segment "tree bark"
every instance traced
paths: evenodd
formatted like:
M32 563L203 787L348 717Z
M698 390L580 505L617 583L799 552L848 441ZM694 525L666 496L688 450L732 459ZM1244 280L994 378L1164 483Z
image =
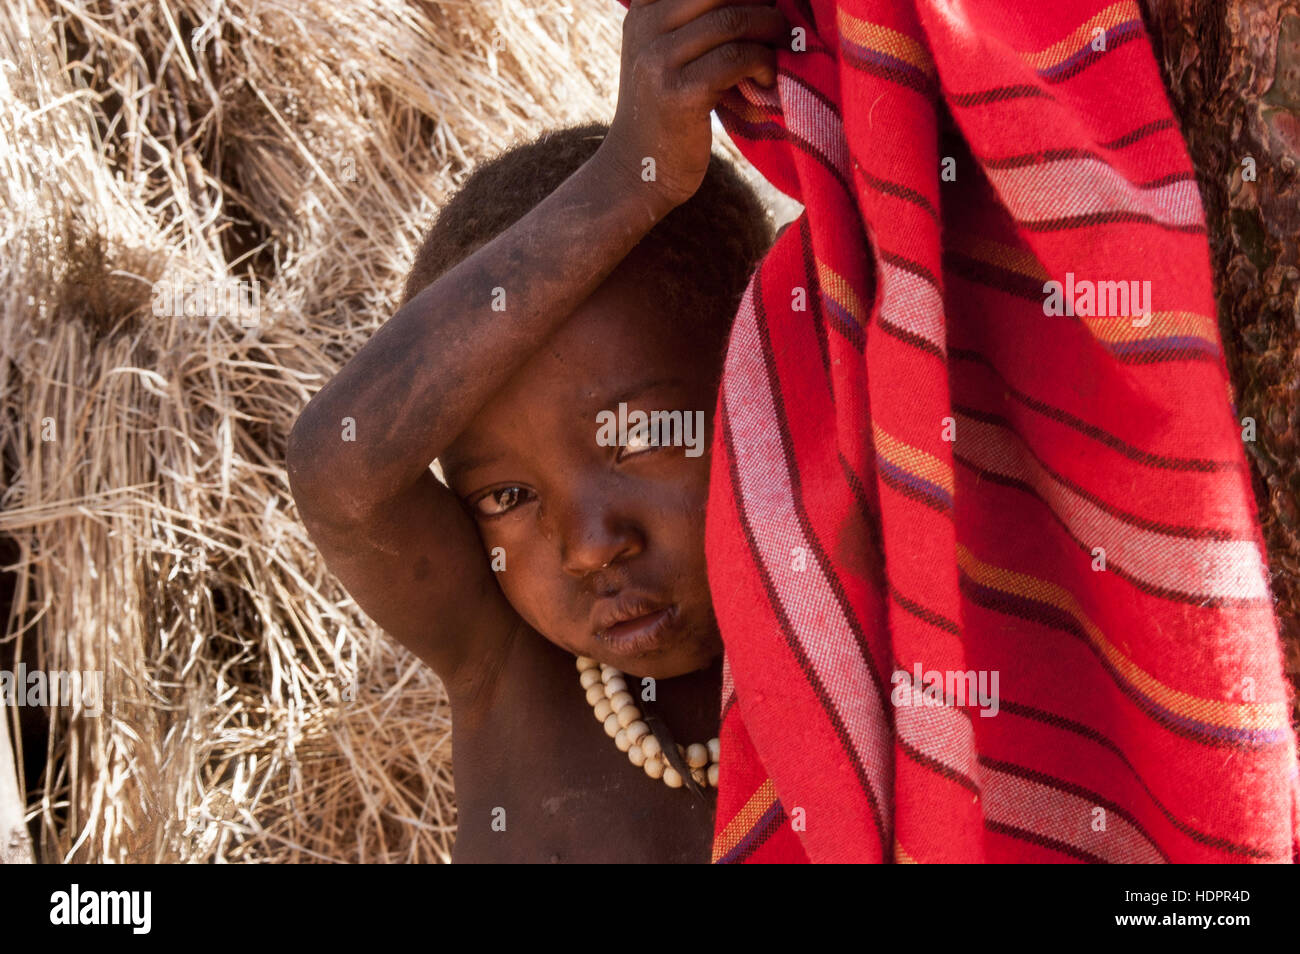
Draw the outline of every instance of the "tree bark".
M1300 422L1300 2L1278 0L1140 0L1170 98L1193 159L1206 209L1220 325L1236 398L1238 419L1254 418L1257 439L1245 444L1267 550L1289 678L1300 689ZM1300 696L1293 716L1300 717Z

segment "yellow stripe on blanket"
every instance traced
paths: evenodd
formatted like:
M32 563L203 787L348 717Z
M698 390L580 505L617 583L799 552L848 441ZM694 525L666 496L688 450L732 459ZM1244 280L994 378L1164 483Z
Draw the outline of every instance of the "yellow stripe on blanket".
M1029 251L974 235L958 234L951 245L958 252L976 260L1031 278L1045 282L1050 278L1042 263Z
M1138 327L1134 322L1145 318L1113 317L1080 317L1096 338L1109 343L1124 342L1159 338L1196 337L1217 345L1217 327L1213 317L1201 314L1178 311L1160 311L1151 313L1149 323Z
M740 810L729 821L721 834L715 839L712 855L712 862L717 862L736 847L752 830L759 821L778 800L772 780L768 778L763 782Z
M917 476L945 490L951 498L955 489L954 473L951 467L937 458L892 436L873 422L873 438L876 451L892 464Z
M836 14L837 28L841 37L857 45L889 56L913 66L931 76L935 76L935 69L929 53L922 45L906 35L881 25L867 22L845 12L842 6L837 6Z
M757 125L774 121L772 116L760 106L742 96L735 96L727 101L727 107L745 122L753 125Z
M822 291L860 326L866 326L866 311L858 295L850 283L818 258L816 265L819 285Z
M1024 60L1037 70L1046 70L1066 60L1094 40L1098 29L1106 30L1141 17L1137 4L1131 0L1123 0L1106 8L1083 23L1062 40L1037 53L1022 53Z
M1206 341L1217 350L1218 328L1213 316L1189 311L1152 311L1149 322L1135 325L1132 317L1111 317L1083 316L1079 318L1096 338L1107 344L1116 344L1147 340L1193 337ZM1049 280L1049 275L1035 256L1029 251L971 234L957 234L952 241L952 248L961 254L981 262L1045 283Z
M1169 687L1145 671L1109 642L1099 628L1086 614L1072 593L1049 581L982 562L965 547L957 544L958 565L977 584L1061 609L1077 621L1091 642L1119 676L1165 709L1188 718L1231 728L1281 730L1288 726L1289 708L1283 703L1236 703L1195 696Z
M894 845L894 859L895 863L906 864L917 864L916 860L904 849L901 843L896 839Z

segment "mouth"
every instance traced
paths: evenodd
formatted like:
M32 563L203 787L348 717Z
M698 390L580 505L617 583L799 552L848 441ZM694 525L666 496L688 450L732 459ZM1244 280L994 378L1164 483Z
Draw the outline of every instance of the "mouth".
M604 606L598 606L594 618L594 635L597 641L608 647L612 652L626 656L641 656L661 650L680 617L680 607L677 603L668 604L639 597L619 597Z

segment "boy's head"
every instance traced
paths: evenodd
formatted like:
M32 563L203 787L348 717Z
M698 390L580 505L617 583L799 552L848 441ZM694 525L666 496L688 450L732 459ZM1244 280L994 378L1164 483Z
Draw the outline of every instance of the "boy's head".
M697 194L662 220L509 382L493 396L440 459L448 483L473 516L506 598L526 622L556 645L636 674L666 679L705 667L722 651L706 578L703 541L712 417L728 329L751 272L772 240L767 213L737 171L716 156ZM608 128L602 123L552 131L479 167L442 211L422 244L403 293L403 303L529 212L594 154ZM643 411L657 424L648 434L636 428ZM582 268L582 249L574 249L574 268Z

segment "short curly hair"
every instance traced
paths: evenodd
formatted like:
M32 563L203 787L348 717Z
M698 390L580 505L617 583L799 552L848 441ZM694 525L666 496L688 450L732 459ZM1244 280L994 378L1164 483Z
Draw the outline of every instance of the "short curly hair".
M638 251L649 246L652 274L646 276L662 291L659 304L677 314L696 314L727 322L734 314L752 272L773 241L771 216L741 174L727 159L714 154L698 192L656 224L637 246ZM606 123L594 122L549 130L532 141L515 146L476 167L458 191L438 213L421 244L402 290L402 305L527 214L592 157L610 128Z

